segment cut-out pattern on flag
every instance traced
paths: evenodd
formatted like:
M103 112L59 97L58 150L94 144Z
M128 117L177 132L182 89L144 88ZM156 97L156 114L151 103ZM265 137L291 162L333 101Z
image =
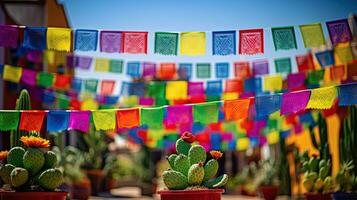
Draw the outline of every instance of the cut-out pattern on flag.
M185 32L180 34L180 54L183 55L205 55L206 51L206 37L205 32Z
M234 65L234 69L235 77L238 79L242 80L247 78L251 76L250 67L249 62L245 61L241 61L239 62L235 62Z
M159 79L160 78L164 80L168 80L172 79L176 77L176 64L174 63L160 63L159 75Z
M90 111L72 111L69 116L69 118L68 129L71 130L71 129L84 132L85 133L87 133L88 132L90 119L91 113Z
M147 78L152 78L156 77L156 64L153 62L143 62L143 70L142 77Z
M353 60L353 56L352 53L351 48L348 43L346 44L345 44L338 46L334 49L334 51L342 64L346 64L352 61Z
M122 33L123 39L123 51L124 53L137 54L146 54L147 52L147 37L148 33L146 32L124 32Z
M340 43L348 42L352 40L352 36L351 31L349 27L348 20L346 19L340 19L342 20L338 20L326 22L330 38L331 41L333 45Z
M128 62L127 65L127 69L126 74L132 77L133 78L139 78L140 76L140 64L141 66L140 62Z
M298 71L301 72L305 71L314 70L315 68L313 60L312 54L308 53L308 54L301 55L297 55L296 58L297 65L298 67Z
M98 80L96 79L87 79L85 80L84 81L84 90L87 92L92 93L96 93L97 91Z
M75 50L84 51L96 51L97 47L98 30L89 30L79 29L75 31Z
M248 30L240 30L239 33L239 54L243 54L252 55L260 53L264 53L264 42L263 29L252 29Z
M116 31L101 31L100 34L100 51L102 52L113 53L118 52L116 53L121 53L122 51L122 32Z
M187 82L185 81L169 81L171 82L167 82L166 87L166 99L172 100L177 99L186 99L187 97Z
M49 27L47 30L47 49L59 51L63 51L68 52L71 50L71 38L72 34L71 33L71 29L65 28L53 28Z
M264 59L262 60L257 60L253 61L253 72L254 76L260 75L264 75L269 74L269 65L268 60Z
M59 111L50 111L47 116L47 131L51 131L58 132L62 131L67 130L69 122L69 120L70 112L57 110Z
M292 26L288 27L278 27L272 28L272 32L275 49L276 50L284 50L297 49L297 45L295 35L294 27Z
M40 132L42 126L43 120L46 114L44 111L37 111L31 110L33 111L22 111L21 114L19 129L20 130L29 131L29 132L33 131Z
M95 110L93 111L92 112L93 116L93 120L94 124L96 130L105 130L103 131L110 130L115 130L116 128L116 111L114 110Z
M336 87L332 86L333 87L328 87L313 89L311 90L311 94L307 105L306 108L309 109L330 109L332 106L337 96L337 91Z
M255 100L255 105L256 113L258 118L266 117L275 112L279 110L281 106L281 95L279 94L276 94L272 95L257 96L253 99Z
M102 72L108 72L110 68L109 63L110 63L109 59L105 58L96 58L95 61L95 71Z
M277 74L278 75L274 75L264 76L263 81L263 91L276 92L278 92L282 90L283 86L283 79L281 75Z
M187 80L191 78L192 70L192 64L190 63L180 63L179 66L178 72L179 78L183 80Z
M113 94L113 93L115 86L115 82L116 84L115 80L102 80L101 83L100 90L100 94L103 95L108 95L108 96L112 94Z
M188 82L188 95L191 96L203 96L205 91L204 90L204 86L203 82Z
M213 47L213 55L229 55L236 54L236 31L217 31L212 33Z
M310 91L298 91L300 92L296 92L284 93L282 97L281 115L296 113L302 110L304 110L309 100L310 96Z
M45 27L26 27L24 31L24 34L23 47L28 49L39 50L43 50L47 48L46 38L47 28Z
M305 83L306 76L304 72L299 72L301 73L297 73L289 74L287 78L288 82L288 90L292 91L304 89L305 87L304 83Z
M341 85L339 88L338 99L339 105L344 106L349 105L353 105L357 104L357 83L353 83L351 84Z
M139 108L135 108L131 109L117 110L117 122L118 128L130 128L139 127L140 125L140 112Z
M86 70L90 68L91 67L93 58L88 56L81 56L77 57L77 59L76 66L81 69L86 69Z
M218 120L218 116L220 104L220 102L206 102L208 103L195 104L193 107L193 112L194 122L197 122L203 124L216 123Z
M323 68L327 66L334 65L335 62L334 59L333 51L331 50L327 50L325 51L317 52L315 55L321 67L323 67Z
M4 65L3 78L3 80L12 82L17 83L20 81L22 74L22 68L18 67L14 67L9 65Z
M19 32L18 27L9 25L0 25L0 46L4 47L8 47L15 48L18 46L18 40Z
M323 45L325 45L325 40L321 24L319 23L317 23L315 24L302 25L301 24L300 29L303 39L305 48L308 48L319 47Z
M169 125L191 125L193 122L192 109L192 105L173 105L175 106L171 106L167 107L167 119L166 123Z
M249 107L250 103L250 99L240 99L238 100L228 100L224 101L224 106L223 108L226 121L227 120L237 120L247 118L248 116Z
M287 58L279 58L274 60L275 64L275 68L277 73L284 73L288 74L291 73L291 60L288 56Z
M37 82L36 80L37 76L37 72L33 70L26 69L24 68L22 72L21 81L23 83L30 86L35 86Z
M222 63L224 62L220 63L216 63L215 68L216 66L215 71L215 73L217 78L228 78L229 76L229 63L227 62Z
M110 59L110 68L109 66L110 70L108 71L115 73L122 73L123 71L123 66L124 62L125 61L121 60Z
M211 67L210 63L197 63L196 66L196 77L201 79L205 79L206 77L206 79L211 77Z
M218 96L222 94L222 81L220 80L214 80L212 81L207 81L206 84L206 95L209 96Z
M162 32L156 32L155 35L155 48L154 52L159 54L168 55L177 55L178 41L178 33Z
M0 130L3 131L16 130L18 129L18 125L20 116L20 113L17 111L1 111L0 114Z
M143 125L147 125L149 128L154 129L161 129L164 115L164 108L162 107L151 107L145 108L141 108L141 115L140 113L141 119L140 124Z

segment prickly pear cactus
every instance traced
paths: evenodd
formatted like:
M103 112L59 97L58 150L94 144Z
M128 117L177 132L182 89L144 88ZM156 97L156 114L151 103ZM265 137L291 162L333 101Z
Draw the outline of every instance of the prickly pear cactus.
M63 180L62 173L59 169L48 169L41 173L41 174L38 179L38 182L40 186L48 190L53 190L60 186Z
M43 153L41 150L34 148L29 148L25 153L23 157L23 160L24 168L28 170L33 175L40 171L43 166L45 162L45 158Z
M173 154L167 157L167 159L171 169L164 171L163 176L163 180L166 186L170 190L184 190L193 189L198 187L205 188L216 188L224 186L228 180L228 176L225 174L215 178L216 174L218 170L218 164L217 160L222 156L222 153L218 151L210 151L212 158L206 162L206 152L204 148L200 145L195 144L193 145L191 144L195 141L195 137L189 132L185 132L180 139L176 140L176 148L177 154Z
M13 147L9 152L8 156L7 157L7 163L12 165L16 167L23 167L23 156L25 153L25 149L21 147Z
M29 175L28 171L26 169L18 167L17 167L13 169L10 175L11 177L11 184L15 187L19 187L23 185L28 181Z
M10 164L6 164L3 166L1 166L0 171L0 175L2 180L7 184L11 184L11 179L10 175L12 171L12 170L16 167Z

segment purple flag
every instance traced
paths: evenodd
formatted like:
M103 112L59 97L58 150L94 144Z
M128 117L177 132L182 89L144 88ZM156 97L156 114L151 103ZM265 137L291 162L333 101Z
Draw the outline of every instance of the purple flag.
M84 69L88 69L90 68L92 63L92 59L91 57L83 56L78 56L76 60L77 60L76 66L79 68Z
M204 87L203 82L188 82L188 95L191 96L200 96L204 95Z
M90 111L71 111L70 113L70 117L69 122L68 129L72 129L81 131L87 133L89 128L90 118L91 114Z
M0 46L5 47L9 47L16 48L18 44L18 35L19 33L18 28L17 26L7 25L0 25Z
M301 92L296 92L284 93L282 97L282 104L281 111L281 115L293 113L296 113L302 110L304 110L309 100L310 96L310 91L299 91Z
M22 72L21 81L21 82L31 86L35 86L36 84L36 82L37 72L33 70L26 69L24 68Z
M261 75L269 74L269 65L268 60L264 60L266 59L262 60L259 60L253 61L253 72L254 76Z
M352 40L352 36L347 19L340 19L342 20L338 20L326 22L328 29L329 34L332 44L335 45L339 43L348 42Z
M156 64L152 62L143 62L143 71L142 75L143 77L147 77L154 78L156 75Z
M288 90L292 91L293 90L302 89L302 87L304 87L305 78L306 78L305 72L301 72L297 73L289 74L287 78L288 82Z
M190 105L175 105L167 107L167 124L171 125L180 124L178 125L185 124L192 124L193 122L192 110L192 106Z
M113 53L117 52L118 53L122 52L122 33L118 31L101 31L100 34L100 51L102 52Z
M42 61L42 51L35 51L37 50L29 51L31 50L27 51L26 58L30 61L36 63L41 63Z

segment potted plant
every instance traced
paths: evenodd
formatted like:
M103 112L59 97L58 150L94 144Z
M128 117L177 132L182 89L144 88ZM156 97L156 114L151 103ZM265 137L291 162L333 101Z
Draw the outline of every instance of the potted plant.
M221 200L221 194L225 191L222 189L216 189L225 185L228 180L228 176L225 174L213 179L218 171L218 164L217 160L222 156L222 153L218 151L210 151L210 153L213 158L206 162L206 153L204 148L200 145L196 144L192 145L196 138L191 133L185 132L180 139L176 140L176 150L178 154L171 154L168 158L170 169L163 172L163 180L168 190L157 191L162 200L169 200L178 199L182 200L201 199Z
M348 162L342 164L339 171L336 176L335 180L337 187L337 192L333 193L333 199L338 200L342 200L346 199L353 200L357 199L357 192L356 194L357 188L357 178L353 173L354 165L353 167L352 161L348 161Z
M267 200L275 200L278 195L279 189L279 181L277 177L277 173L276 166L273 160L265 160L261 165L261 167L256 176L260 191L262 196Z
M23 199L29 199L44 200L48 199L55 200L65 200L68 193L59 191L57 189L63 181L63 174L61 170L57 168L57 157L53 151L48 151L49 141L34 135L30 136L22 136L20 140L25 147L14 147L7 153L5 152L1 153L2 157L2 162L0 170L0 176L4 183L3 188L0 192L0 199L14 200Z

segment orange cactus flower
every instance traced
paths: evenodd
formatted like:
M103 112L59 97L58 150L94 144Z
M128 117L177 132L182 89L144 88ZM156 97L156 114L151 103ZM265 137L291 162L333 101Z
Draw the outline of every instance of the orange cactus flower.
M189 143L193 143L195 141L195 137L192 133L188 132L184 132L182 136L181 137L182 139Z
M222 158L223 153L219 151L210 151L210 155L216 160L220 158L221 156Z
M24 145L28 147L41 148L46 148L50 146L50 144L49 140L44 139L40 137L32 136L23 136L19 139L23 142Z
M8 151L0 151L0 161L2 161L6 160L8 155Z

